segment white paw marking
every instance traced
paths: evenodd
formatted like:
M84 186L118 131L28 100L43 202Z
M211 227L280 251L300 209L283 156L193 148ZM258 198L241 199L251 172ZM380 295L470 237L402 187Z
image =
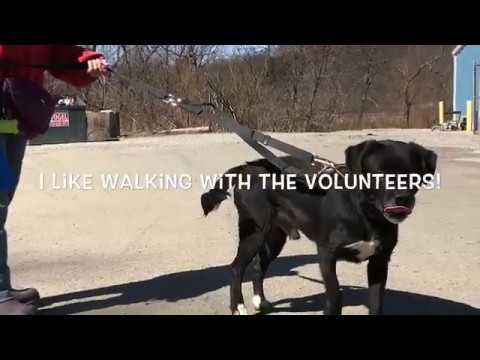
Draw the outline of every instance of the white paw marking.
M254 307L257 311L261 309L261 305L262 301L261 297L258 295L254 295L252 299L252 302Z
M244 304L239 304L237 305L237 309L234 313L234 315L248 315L247 309L246 308Z
M367 259L371 256L375 254L376 251L379 244L379 240L373 240L369 241L359 241L349 245L345 246L345 248L355 250L359 252L356 256L358 260L363 261Z

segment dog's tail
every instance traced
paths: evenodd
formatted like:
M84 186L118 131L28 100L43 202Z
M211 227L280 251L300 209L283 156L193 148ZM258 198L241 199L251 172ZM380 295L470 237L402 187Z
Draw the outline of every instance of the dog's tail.
M245 165L234 167L235 168L230 169L219 178L212 189L201 196L201 204L205 217L212 211L218 208L223 201L227 199L230 194L228 191L229 189L229 184L233 187L237 185L238 176L233 176L230 182L226 175L230 175L233 174L237 175L241 173Z

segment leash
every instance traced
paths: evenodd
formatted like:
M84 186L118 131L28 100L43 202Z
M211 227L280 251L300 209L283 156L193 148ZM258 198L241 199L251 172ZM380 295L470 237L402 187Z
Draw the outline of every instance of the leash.
M128 78L116 72L112 69L108 68L109 73L126 82L133 88L142 88L152 96L157 99L174 108L178 107L187 112L198 116L204 112L213 111L213 116L212 120L225 130L235 133L245 142L262 156L276 167L281 172L287 174L294 174L300 182L305 183L304 175L311 173L321 174L325 173L332 174L337 174L343 177L347 171L345 164L338 164L290 144L281 141L259 131L251 129L238 123L231 112L220 111L213 103L192 103L187 99L183 99L170 93L164 94L154 87L141 80ZM54 69L71 70L83 70L87 69L87 64L83 63L71 64L32 64L26 65L14 64L3 61L0 61L0 66L9 66L37 68L48 70ZM284 160L273 153L267 147L273 148L291 156L305 163L305 167L303 169L287 164Z
M210 110L214 111L212 120L225 130L235 133L239 137L263 157L275 166L279 171L283 173L296 175L298 180L305 182L302 178L307 173L315 173L320 174L324 173L337 174L343 177L347 171L345 164L337 164L327 159L318 156L288 143L283 142L261 132L239 124L232 114L224 111L220 111L213 103L192 103L187 99L183 99L170 93L166 95L161 94L157 89L140 80L133 80L117 73L110 69L110 73L115 73L117 77L131 84L135 84L139 87L142 87L153 96L173 107L178 107L186 111L195 115L199 115ZM267 147L273 148L300 160L306 164L305 169L301 169L288 164L282 159L269 150Z

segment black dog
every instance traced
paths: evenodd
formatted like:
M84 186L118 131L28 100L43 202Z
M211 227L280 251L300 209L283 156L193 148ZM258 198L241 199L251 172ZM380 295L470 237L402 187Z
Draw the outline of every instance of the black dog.
M359 263L368 259L369 309L371 314L381 314L390 257L398 239L398 224L407 218L414 208L416 189L400 190L375 189L329 190L323 193L297 190L275 190L263 187L258 175L279 173L267 160L258 160L229 170L226 174L250 174L252 180L250 190L242 190L234 185L234 200L239 216L239 242L237 254L231 265L232 279L230 290L231 309L234 314L246 314L241 287L244 271L252 261L254 270L253 285L254 293L253 302L256 309L265 311L271 306L264 296L263 280L270 264L279 255L288 237L299 238L299 230L317 244L321 272L326 288L326 299L325 314L341 314L341 295L336 273L336 261L341 260ZM437 157L435 153L417 144L394 141L367 141L345 150L347 170L352 174L417 174L421 176L435 173ZM227 182L218 180L213 189L202 195L201 201L205 216L229 196ZM285 156L284 160L292 162L292 158Z

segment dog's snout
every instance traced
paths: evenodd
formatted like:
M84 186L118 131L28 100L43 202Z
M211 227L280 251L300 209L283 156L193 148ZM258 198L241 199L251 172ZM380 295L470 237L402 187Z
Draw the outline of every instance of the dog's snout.
M403 206L409 208L411 208L413 204L413 197L410 195L400 195L395 197L395 202L397 206Z

